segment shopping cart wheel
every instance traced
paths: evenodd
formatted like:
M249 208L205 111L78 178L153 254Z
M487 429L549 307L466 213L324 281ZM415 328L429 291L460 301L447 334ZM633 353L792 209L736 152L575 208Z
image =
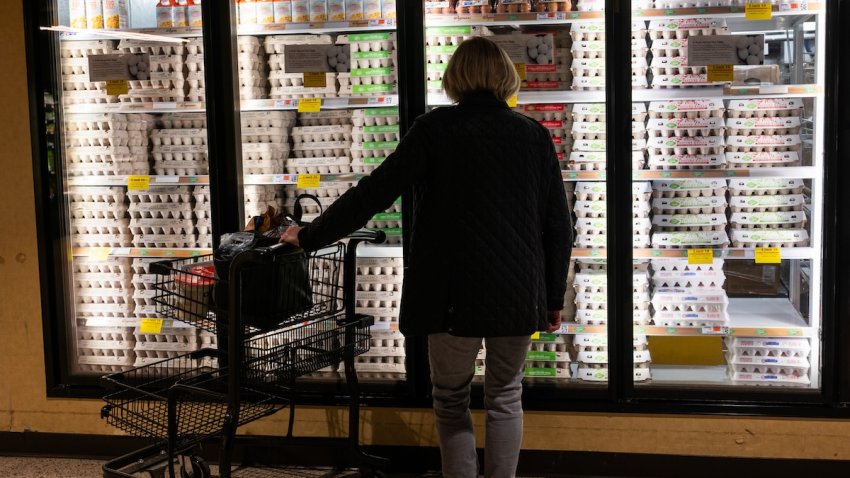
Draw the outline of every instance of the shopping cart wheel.
M180 473L181 478L211 478L211 471L209 466L204 459L198 456L191 456L189 459L191 469L187 469L186 464L181 464Z

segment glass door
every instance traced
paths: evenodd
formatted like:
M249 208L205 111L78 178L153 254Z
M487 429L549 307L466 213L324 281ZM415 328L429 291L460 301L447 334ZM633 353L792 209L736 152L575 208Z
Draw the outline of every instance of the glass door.
M59 225L63 257L58 266L65 292L64 325L67 335L67 359L70 375L95 377L215 345L215 337L175 321L164 321L157 316L153 300L155 277L149 267L153 261L208 254L212 247L204 60L203 25L200 1L86 0L55 0L47 3L51 17L42 28L53 31L54 44L47 62L54 73L57 152L55 167L60 203L54 219Z
M241 117L242 170L244 181L244 202L240 206L246 223L256 216L292 211L297 197L305 193L316 197L319 203L304 199L304 220L309 222L381 163L396 147L402 134L399 116L399 61L395 1L247 1L234 1L237 15L238 76ZM357 312L375 316L370 350L355 360L360 381L369 385L371 392L407 387L409 354L403 337L397 328L403 272L401 199L389 209L374 216L367 227L384 231L389 239L381 246L362 245L358 250ZM307 378L316 390L323 390L340 385L342 365L327 368Z
M642 340L651 356L651 380L636 382L637 387L716 387L755 388L779 392L790 388L816 390L821 387L822 255L824 249L825 3L776 1L756 4L736 0L699 3L655 0L654 5L633 5L638 41L649 43L642 67L633 66L633 75L642 79L643 87L635 85L632 98L645 117L637 124L645 130L646 143L634 160L634 209L645 212L645 219L634 224L636 262L641 264L635 278L635 291L648 300L639 305L644 319L635 323L634 341Z

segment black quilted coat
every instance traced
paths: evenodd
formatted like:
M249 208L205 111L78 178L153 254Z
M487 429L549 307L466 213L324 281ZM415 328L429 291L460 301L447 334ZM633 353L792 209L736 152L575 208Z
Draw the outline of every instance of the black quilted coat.
M419 118L396 149L381 166L338 199L322 216L298 235L303 248L310 250L326 245L361 227L376 213L385 210L404 192L413 190L413 214L404 233L410 237L408 267L405 271L400 318L400 330L408 336L447 332L459 336L503 336L526 335L546 328L546 310L561 310L563 306L572 232L563 182L549 131L536 122L512 111L505 103L488 93L475 93L456 106L439 108Z

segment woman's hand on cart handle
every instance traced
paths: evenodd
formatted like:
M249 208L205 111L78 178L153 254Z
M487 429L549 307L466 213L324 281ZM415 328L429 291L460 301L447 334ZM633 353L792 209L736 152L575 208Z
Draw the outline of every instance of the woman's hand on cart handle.
M304 228L300 226L290 226L282 233L279 242L293 245L300 248L300 244L298 236L299 232Z
M554 332L560 329L561 325L561 311L560 310L556 311L549 311L547 315L548 324L547 332L550 333Z

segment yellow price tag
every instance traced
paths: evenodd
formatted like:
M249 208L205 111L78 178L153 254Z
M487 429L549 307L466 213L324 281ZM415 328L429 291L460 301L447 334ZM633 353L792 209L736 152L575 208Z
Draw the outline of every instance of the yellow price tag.
M710 82L732 82L734 79L734 69L733 65L707 65L707 80Z
M303 113L318 112L321 110L322 98L304 98L298 100L298 112Z
M140 332L144 334L160 334L162 330L163 323L163 319L142 319L141 321Z
M540 332L536 332L531 336L531 340L539 340L540 338Z
M324 72L303 72L303 87L320 88L325 88L327 85L327 74Z
M129 90L129 84L127 80L110 80L106 82L106 91L107 95L112 96L123 95L128 94Z
M94 248L90 250L89 256L92 260L101 262L107 260L112 251L112 248L105 248Z
M745 20L772 20L772 3L747 3L745 7Z
M507 99L507 103L509 107L513 108L517 106L518 102L518 98L517 95L514 95Z
M300 189L315 189L319 187L321 175L319 174L300 174L297 178L297 182L296 187Z
M525 80L526 80L527 75L527 71L526 64L524 63L515 63L514 65L520 79L524 81Z
M150 186L150 176L145 175L143 176L128 176L127 183L128 190L133 191L144 191L149 190Z
M713 249L688 249L688 265L700 265L713 264Z
M780 248L774 247L768 248L756 248L755 253L755 263L760 264L777 264L781 263L781 257Z

